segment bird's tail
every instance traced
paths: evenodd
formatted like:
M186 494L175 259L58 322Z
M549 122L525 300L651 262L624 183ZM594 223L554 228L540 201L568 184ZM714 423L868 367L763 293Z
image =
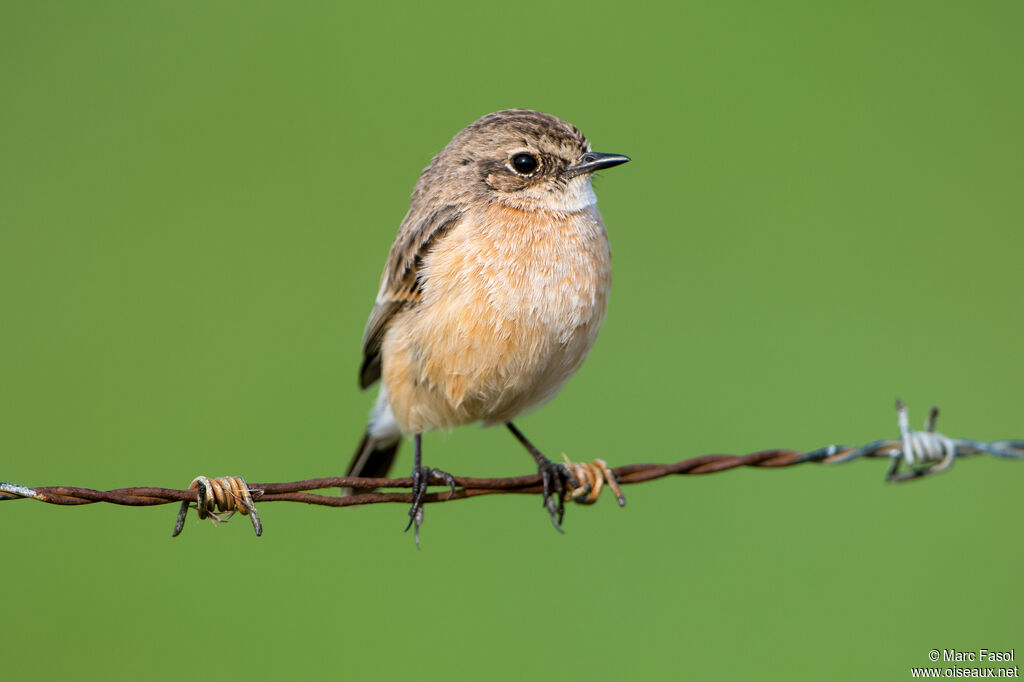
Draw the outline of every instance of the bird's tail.
M368 427L348 466L345 477L356 477L381 478L386 477L395 458L401 441L400 437L389 436L384 438L372 434L372 427ZM362 492L368 492L364 488Z
M396 457L402 436L389 405L386 390L382 387L371 415L370 422L350 462L345 475L353 477L382 478L386 477ZM367 489L361 489L354 492L371 492ZM354 490L346 489L345 494L351 494Z

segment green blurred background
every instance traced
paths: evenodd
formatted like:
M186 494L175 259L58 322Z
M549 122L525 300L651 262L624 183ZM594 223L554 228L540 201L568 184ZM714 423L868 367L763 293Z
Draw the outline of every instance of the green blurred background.
M906 399L916 428L933 402L944 408L939 428L953 437L1024 438L1022 336L1024 10L1019 2L692 2L655 4L594 2L272 3L3 2L0 29L0 479L31 485L183 487L200 472L269 482L341 474L374 399L356 388L360 341L383 262L419 172L455 132L484 113L508 107L539 108L579 125L597 150L629 154L634 163L602 174L595 183L613 244L615 279L605 329L583 369L555 401L519 425L546 452L619 464L780 447L807 448L896 436L894 398ZM5 616L0 631L3 673L83 678L261 677L903 680L936 648L1024 649L1021 521L1024 463L974 458L924 482L886 486L882 461L670 479L628 488L629 506L570 507L564 537L553 532L537 498L499 497L429 507L418 553L399 505L346 509L264 504L265 537L256 540L245 518L218 528L194 520L171 541L174 508L52 507L25 501L0 506ZM503 430L468 428L426 437L428 463L462 475L518 475L534 470L518 444Z

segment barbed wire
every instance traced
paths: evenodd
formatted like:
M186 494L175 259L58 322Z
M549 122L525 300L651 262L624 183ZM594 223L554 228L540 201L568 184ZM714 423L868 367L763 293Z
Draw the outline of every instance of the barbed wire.
M741 467L778 468L807 463L836 464L863 458L885 458L891 461L885 479L890 482L905 482L948 470L955 459L983 454L1010 459L1024 459L1024 440L981 441L969 439L953 439L935 431L938 408L931 408L924 432L909 429L906 407L897 401L900 438L877 440L862 446L831 445L809 451L782 449L763 450L745 455L707 454L668 464L630 464L609 468L599 459L592 464L566 463L582 483L571 486L566 498L586 504L594 504L603 485L612 487L621 507L625 502L618 485L630 485L674 475L699 475L723 472ZM0 481L0 501L26 499L57 505L107 503L128 506L151 506L182 502L174 534L180 533L187 509L195 508L201 517L217 522L238 511L251 517L257 536L263 531L254 503L285 501L332 507L345 507L384 503L412 503L413 492L377 492L381 489L413 488L413 477L395 478L329 477L278 483L247 483L239 477L212 479L200 476L185 490L152 487L131 487L104 491L70 486L29 487ZM543 489L540 474L495 478L454 477L456 489L425 494L423 503L437 503L495 494L540 494ZM366 490L345 496L318 494L307 491L332 488ZM439 477L432 477L431 485L447 484Z

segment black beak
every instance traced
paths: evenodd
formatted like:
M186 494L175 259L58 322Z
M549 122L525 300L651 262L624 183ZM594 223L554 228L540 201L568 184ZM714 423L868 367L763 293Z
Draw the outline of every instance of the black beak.
M564 174L569 178L607 168L613 167L630 161L629 157L623 155L591 152L587 152L582 157L578 164L567 168Z

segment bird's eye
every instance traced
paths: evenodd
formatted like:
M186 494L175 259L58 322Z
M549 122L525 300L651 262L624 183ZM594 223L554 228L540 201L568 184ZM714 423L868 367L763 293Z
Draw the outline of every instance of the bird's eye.
M516 173L523 175L529 175L535 171L539 167L539 162L536 157L528 153L518 153L512 159L512 166Z

